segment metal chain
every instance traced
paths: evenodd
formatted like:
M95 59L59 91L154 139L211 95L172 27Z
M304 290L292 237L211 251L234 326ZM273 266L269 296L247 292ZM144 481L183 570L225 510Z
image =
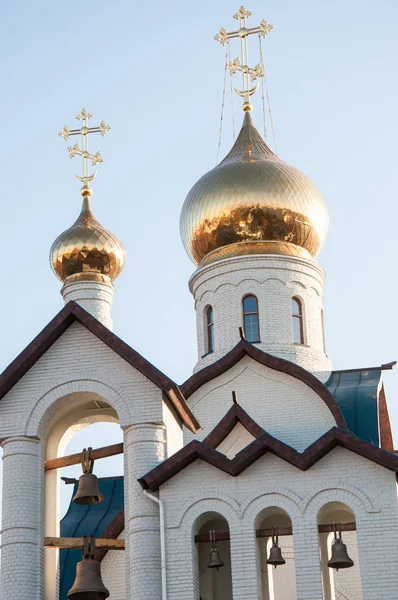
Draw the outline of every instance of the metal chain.
M216 166L218 163L220 150L222 134L223 119L224 113L225 100L226 84L226 79L228 60L229 53L228 52L228 47L226 50L225 68L224 71L224 82L223 86L222 103L221 111L220 124L219 137L217 153Z
M236 138L235 129L234 108L234 98L232 80L232 74L230 70L230 87L231 107L232 121L233 139L235 143ZM228 63L230 62L230 58L229 41L227 43L227 47Z

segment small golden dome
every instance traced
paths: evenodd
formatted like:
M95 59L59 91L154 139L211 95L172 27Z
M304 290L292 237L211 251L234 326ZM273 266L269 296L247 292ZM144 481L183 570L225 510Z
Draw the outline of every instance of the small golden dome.
M122 271L125 261L125 251L120 241L96 220L91 210L89 194L83 194L83 201L81 213L75 223L58 237L53 244L50 251L50 261L53 271L62 282L69 276L86 273L88 280L94 274L107 276L113 281Z
M231 151L216 167L202 177L191 189L183 205L180 222L181 237L187 253L196 264L206 264L225 257L252 254L280 254L315 258L324 244L328 228L328 211L319 190L305 174L284 162L269 149L254 126L248 110L244 118L242 129Z

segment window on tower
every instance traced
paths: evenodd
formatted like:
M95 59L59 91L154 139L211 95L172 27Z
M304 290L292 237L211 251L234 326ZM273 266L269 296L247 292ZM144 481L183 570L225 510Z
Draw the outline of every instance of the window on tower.
M304 344L303 321L303 316L302 303L300 299L293 297L292 300L292 310L293 332L293 340L295 344Z
M248 295L243 298L243 320L245 337L247 341L252 342L260 342L259 318L258 307L258 302L257 298L253 295Z
M206 353L210 353L214 351L214 319L213 308L210 306L208 306L205 312L205 318L206 340Z

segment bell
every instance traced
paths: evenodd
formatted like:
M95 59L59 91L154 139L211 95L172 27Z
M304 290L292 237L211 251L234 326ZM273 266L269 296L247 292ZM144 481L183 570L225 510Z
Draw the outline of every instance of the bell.
M88 541L87 536L84 536L84 546L82 552L82 560L76 565L76 576L74 584L67 594L67 598L74 600L104 600L109 597L109 591L104 585L101 576L100 563L94 559L95 542L92 535Z
M102 502L105 499L99 490L97 476L92 473L94 461L90 459L90 455L91 447L88 451L84 448L81 463L82 463L83 475L80 476L79 481L78 489L71 502L81 505L90 505Z
M278 544L278 531L276 528L276 532L274 535L274 530L272 527L272 540L273 544L270 550L269 558L267 559L266 564L272 565L276 568L278 565L282 565L286 563L285 559L283 558L281 549Z
M337 535L336 528L336 524L334 524L334 533L335 535L331 550L333 554L327 564L329 568L334 568L337 572L339 569L348 568L354 566L354 562L349 556L347 550L346 544L343 543L341 535L341 525L339 522L338 527L339 531L339 535Z
M219 568L224 566L224 564L222 560L216 547L215 531L210 531L210 541L212 545L212 546L207 567L213 569L211 568L215 568L219 571Z

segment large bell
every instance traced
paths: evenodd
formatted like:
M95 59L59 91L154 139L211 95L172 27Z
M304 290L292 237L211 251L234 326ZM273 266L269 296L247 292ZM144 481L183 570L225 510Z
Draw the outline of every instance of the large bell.
M95 541L92 535L89 540L84 535L84 545L82 553L83 555L82 560L76 565L76 576L74 584L67 594L67 598L73 600L104 600L109 597L109 591L104 585L101 576L100 563L94 559Z
M346 544L343 543L341 535L341 525L339 522L338 526L339 532L337 535L335 523L334 526L334 539L331 550L332 554L330 559L327 564L329 568L332 568L337 570L347 568L354 566L354 562L349 556L347 550Z
M276 528L276 534L272 528L272 548L271 546L269 557L266 562L267 564L272 565L276 568L277 566L282 565L286 563L285 559L283 558L281 549L278 544L278 531Z
M90 457L91 447L88 450L84 449L83 451L81 464L82 462L83 475L80 476L79 481L78 489L72 500L75 503L81 505L90 505L102 502L104 498L99 489L97 476L92 473L94 462Z
M219 571L219 568L224 566L224 564L222 560L216 547L216 542L215 531L210 531L210 541L212 545L212 546L207 567L210 568L215 568Z

